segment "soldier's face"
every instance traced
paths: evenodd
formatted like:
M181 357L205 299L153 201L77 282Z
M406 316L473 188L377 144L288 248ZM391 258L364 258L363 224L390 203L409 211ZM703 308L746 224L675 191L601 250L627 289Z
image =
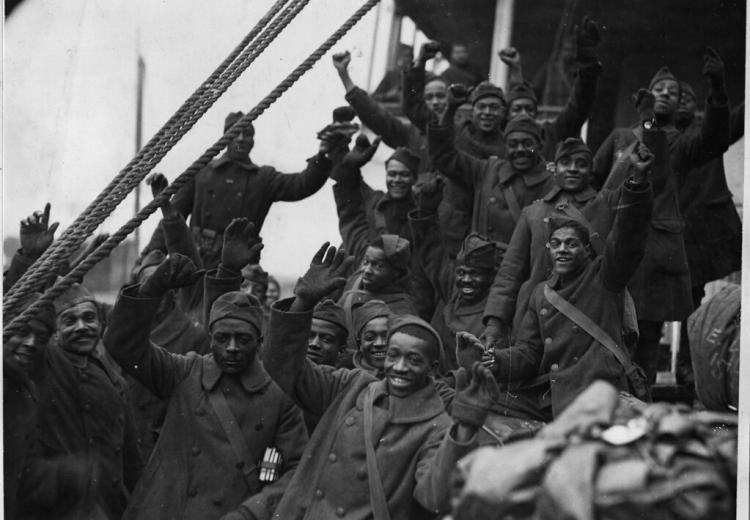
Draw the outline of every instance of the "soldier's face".
M537 115L537 105L532 99L526 98L519 98L511 101L509 108L509 120L525 114L530 117L535 119Z
M224 318L214 323L211 332L211 348L215 360L223 372L229 374L240 374L246 371L255 360L260 343L259 333L250 323L234 318Z
M361 268L362 272L362 287L366 290L376 292L386 287L398 278L398 271L388 263L385 253L382 249L369 246L364 255Z
M82 302L65 310L57 317L57 334L60 346L66 351L79 354L88 354L94 350L99 340L101 332L101 325L98 310L93 302Z
M386 164L386 181L387 191L390 197L395 200L401 200L408 196L412 187L416 181L416 175L412 173L406 165L396 159L391 159Z
M555 180L559 187L566 191L574 193L582 191L589 185L592 165L591 155L584 152L577 152L561 158L555 163Z
M438 117L442 116L445 112L447 108L448 91L445 82L438 80L433 80L425 85L424 90L424 98L426 106Z
M315 364L323 365L336 366L340 352L346 347L346 336L340 327L330 322L313 317L308 341L307 358Z
M553 264L554 271L558 274L563 276L577 273L585 266L590 256L590 245L584 243L582 238L574 228L568 227L563 227L554 231L550 237L548 245Z
M386 348L387 345L386 340L388 332L388 317L376 317L371 320L362 328L359 339L360 349L365 360L368 364L378 369L382 369L384 365Z
M697 108L696 100L692 95L687 92L681 92L680 99L678 107L675 113L675 121L679 124L686 126L690 124L694 118Z
M4 358L6 363L11 363L18 367L31 376L40 363L42 349L48 345L51 333L47 327L35 320L31 320L30 322L13 332L8 338L3 341Z
M493 96L487 96L481 98L474 103L472 110L472 120L475 126L480 130L484 132L493 132L499 125L505 111L504 102L499 97Z
M680 101L680 90L679 85L676 81L668 79L663 79L658 82L652 87L651 92L655 96L654 109L654 113L658 115L670 115L674 113Z
M254 132L249 130L245 130L238 135L228 146L228 153L232 158L243 159L247 158L254 145Z
M461 264L456 267L455 272L455 284L460 300L465 303L470 304L478 302L485 298L488 292L493 279L493 274L490 270Z
M390 394L399 397L404 397L412 394L422 388L429 383L429 378L436 363L434 349L425 340L396 331L389 339L384 366L385 375Z
M517 171L522 173L530 170L536 163L536 159L539 147L539 144L534 136L525 132L513 131L506 138L506 146L509 160L513 168Z

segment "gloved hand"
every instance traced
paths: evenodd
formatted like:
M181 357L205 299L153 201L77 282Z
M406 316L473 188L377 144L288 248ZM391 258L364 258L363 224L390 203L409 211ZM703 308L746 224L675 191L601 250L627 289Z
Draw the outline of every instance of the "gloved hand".
M706 76L710 89L717 92L723 92L725 88L725 66L723 61L717 52L712 47L707 47L704 57L704 63L702 72L704 76Z
M161 173L155 172L146 177L145 183L150 186L153 198L155 198L165 189L166 189L169 183L165 175ZM160 206L163 218L176 218L180 216L178 212L173 207L170 199L166 199Z
M631 97L639 116L640 120L642 124L647 123L653 123L655 115L654 111L655 95L646 89L639 89L637 93Z
M375 138L372 144L364 134L359 134L356 139L354 148L343 156L340 162L334 166L330 174L331 179L337 182L341 182L345 183L354 180L359 173L360 168L369 162L375 153L381 141L379 137Z
M499 398L499 389L490 370L476 361L470 371L463 367L455 372L456 386L456 393L450 408L450 415L459 424L479 429L484 423L492 405Z
M601 40L601 31L599 23L585 15L580 25L575 27L576 41L576 61L581 62L589 62L597 60L597 54L596 49Z
M199 270L191 260L185 256L178 253L166 257L156 269L141 285L138 292L141 297L148 298L161 298L170 290L190 286L199 281L205 273L205 270Z
M435 57L440 50L440 46L439 42L433 41L429 41L421 45L420 51L418 57L418 62L423 66L429 60Z
M223 244L221 254L221 265L226 269L238 273L248 264L257 264L259 261L260 252L263 248L262 240L258 235L254 223L245 218L235 218L230 223L225 230L223 238Z
M250 509L243 505L241 505L235 510L227 513L220 518L220 520L257 520L257 517L252 513Z
M629 182L637 184L644 184L648 182L650 170L655 158L653 154L646 146L641 143L639 143L635 149L631 153L629 158L630 162L629 173L630 173Z
M470 371L474 364L482 361L484 355L485 349L481 341L475 336L465 331L456 332L456 357L458 366Z
M346 282L346 276L353 261L353 257L348 257L342 249L338 250L334 247L329 247L331 243L325 242L314 256L306 273L298 279L294 289L294 293L296 297L294 309L296 311L312 309L319 301L334 291L342 287Z
M49 220L51 207L50 203L46 203L44 211L36 211L31 215L20 222L20 234L21 254L30 258L36 258L42 255L52 243L54 239L54 234L59 226L59 221L49 225Z
M506 328L499 319L490 317L488 320L484 331L480 338L487 350L495 348L504 348L509 346L508 334Z
M444 182L441 176L436 175L433 177L422 181L418 181L412 188L412 194L416 202L416 205L420 216L423 216L435 214L442 200L443 192L443 186Z

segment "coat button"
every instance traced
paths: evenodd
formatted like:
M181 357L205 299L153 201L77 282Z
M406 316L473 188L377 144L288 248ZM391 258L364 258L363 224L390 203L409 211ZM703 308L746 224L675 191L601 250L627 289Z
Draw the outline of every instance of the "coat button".
M363 481L366 480L367 476L367 471L365 466L361 467L356 471L356 475L358 479Z
M324 494L322 490L318 489L315 492L315 497L320 499L323 498Z
M86 412L90 412L92 408L90 403L85 403L83 407Z
M577 325L573 325L572 328L572 332L574 333L578 333L580 329L579 328Z
M201 452L200 447L196 446L194 446L191 448L191 452L193 456L198 456L200 453Z
M197 496L198 492L196 487L194 486L193 486L188 489L187 494L190 498Z
M552 371L555 371L559 369L559 365L557 363L553 363L550 367L551 372Z
M336 510L336 514L338 517L342 517L345 516L346 512L346 510L342 507L338 507Z
M489 202L495 204L497 200L496 197L490 197Z
M336 454L332 453L330 453L328 457L328 459L331 463L335 463L337 461L337 457Z
M552 342L552 338L548 337L546 338L545 338L544 342L546 345L550 345Z
M355 422L354 418L350 416L345 419L345 424L348 426L353 426Z
M545 316L548 312L547 308L541 308L540 311L540 315Z
M573 357L573 361L576 362L578 362L579 358L576 356L577 357Z

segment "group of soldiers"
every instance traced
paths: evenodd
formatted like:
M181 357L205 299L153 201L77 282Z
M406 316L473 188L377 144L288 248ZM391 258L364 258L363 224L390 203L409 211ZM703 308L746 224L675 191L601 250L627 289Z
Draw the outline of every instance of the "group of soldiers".
M744 105L729 109L721 57L708 47L702 66L709 93L699 122L695 91L664 67L634 97L634 126L614 129L597 152L579 138L593 103L602 68L597 58L598 24L585 18L576 35L577 74L569 101L553 120L537 121L538 95L520 76L520 53L506 48L498 57L512 69L507 92L485 80L470 89L424 70L439 46L428 42L402 77L402 118L393 115L349 78L349 53L334 54L333 61L348 103L318 135L321 145L301 173L285 174L250 161L255 129L241 131L224 153L161 207L162 221L112 308L100 303L79 283L4 338L5 508L7 518L186 519L440 518L451 511L451 475L458 460L493 437L487 418L530 428L553 420L592 382L602 379L644 401L655 379L662 322L685 320L701 297L704 284L740 268L739 222L721 165L722 155L742 134ZM342 242L339 248L323 243L295 285L293 297L267 303L268 274L259 267L264 219L274 201L298 201L319 191L331 178ZM21 247L3 278L6 291L50 245L55 231L48 207L21 222ZM372 159L381 141L395 150L385 162L385 192L371 188L360 171ZM157 173L149 179L154 195L166 187L167 178ZM355 115L378 138L356 137ZM225 133L243 116L234 112L225 119ZM471 116L457 124L461 106L470 107Z

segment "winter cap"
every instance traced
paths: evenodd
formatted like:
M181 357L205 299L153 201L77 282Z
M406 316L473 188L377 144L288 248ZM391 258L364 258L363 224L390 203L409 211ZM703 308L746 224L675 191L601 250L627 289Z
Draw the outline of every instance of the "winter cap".
M382 249L389 264L395 268L406 271L409 267L410 259L410 245L409 241L397 235L389 234L385 234L379 236L370 242L370 246L377 248Z
M245 115L243 112L239 111L237 112L232 112L227 115L225 119L224 128L224 134ZM251 122L245 130L253 134L255 133L254 127Z
M214 301L210 311L208 329L211 330L215 322L223 319L232 318L244 321L254 326L259 335L261 334L263 317L263 312L257 298L239 291L232 291L222 295Z
M343 123L352 121L356 115L355 110L351 106L345 105L337 108L333 110L332 118L334 123Z
M397 160L406 166L412 174L416 176L418 172L420 163L420 158L408 149L404 147L399 147L394 152L385 162L387 168L388 161Z
M504 131L504 136L506 139L513 132L524 132L536 138L537 142L541 142L541 129L539 124L532 118L525 114L519 116L510 120L507 124Z
M559 142L557 146L554 161L557 162L563 158L570 156L575 153L586 153L589 157L590 160L593 156L589 147L581 139L570 137L563 141Z
M662 66L657 72L651 80L648 89L651 90L657 82L664 80L671 80L679 84L679 82L675 76L672 73L668 67Z
M506 103L505 97L502 89L488 81L484 81L480 83L473 89L469 98L469 102L473 105L481 98L493 96L499 98L504 106Z
M414 315L403 314L401 315L393 315L389 320L387 341L389 341L393 334L400 331L405 334L425 340L433 349L434 360L439 360L443 349L442 342L437 332L425 321Z
M347 330L346 318L344 310L331 299L325 299L316 305L313 312L313 318L323 320L338 326L346 332Z
M386 303L381 300L374 299L361 303L356 303L352 305L352 316L354 337L358 339L361 332L365 325L373 319L380 317L390 318L392 312Z
M54 308L56 316L60 314L67 309L84 302L89 302L98 307L92 294L84 287L78 283L74 283L61 295L54 301Z
M441 76L435 75L436 74L430 72L426 72L425 75L425 79L424 84L426 85L434 81L438 81L443 83L446 87L448 87L448 83L446 79Z
M497 247L495 242L489 240L483 235L476 233L470 233L464 240L456 258L456 264L470 267L494 270L497 268Z
M686 93L690 95L695 100L697 100L697 97L691 85L684 81L679 81L679 82L681 93Z
M535 104L539 103L533 89L526 81L519 83L513 83L509 88L506 98L508 104L517 99L531 99Z

